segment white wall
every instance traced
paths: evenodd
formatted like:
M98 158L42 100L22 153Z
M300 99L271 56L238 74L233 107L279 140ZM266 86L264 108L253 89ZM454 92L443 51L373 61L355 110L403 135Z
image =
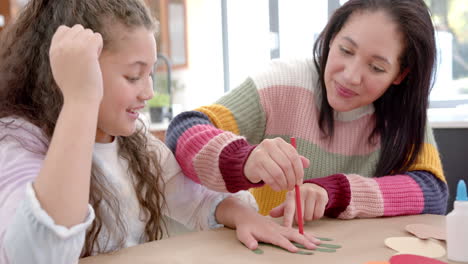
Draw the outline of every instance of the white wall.
M223 94L224 85L223 66L222 36L221 19L221 1L215 0L190 0L186 2L187 6L187 25L188 63L189 65L187 69L174 71L174 77L184 84L185 88L181 91L177 91L174 96L174 104L182 104L182 110L187 110L195 108L199 106L212 103Z
M328 1L318 0L320 1L300 0L279 0L278 4L279 14L280 53L280 58L312 57L313 46L315 39L325 26L328 19Z
M269 21L269 0L229 0L227 6L228 15L229 53L230 89L232 89L243 82L248 75L259 71L270 59L270 44Z
M189 65L187 69L175 71L173 76L185 84L185 90L176 92L173 102L182 106L182 110L187 110L212 103L224 94L223 48L222 43L221 0L187 0L188 61ZM234 88L242 82L248 75L260 71L270 59L271 37L269 31L269 0L227 0L228 17L230 88ZM325 26L327 19L327 1L293 0L279 0L279 15L281 58L300 57L312 57L312 48L315 35Z
M431 99L436 100L455 98L458 93L456 86L450 84L453 80L453 72L452 68L453 54L452 48L453 36L450 32L442 31L436 31L435 40L436 38L437 58L436 73L434 86L431 92Z
M174 103L181 104L184 111L203 105L212 103L224 94L224 80L222 34L221 9L221 0L191 0L187 2L188 59L189 65L188 69L174 71L174 76L184 83L185 89L176 93L174 97ZM229 0L227 3L228 7L229 55L230 87L233 88L239 84L251 73L255 72L270 59L269 40L269 25L268 0Z

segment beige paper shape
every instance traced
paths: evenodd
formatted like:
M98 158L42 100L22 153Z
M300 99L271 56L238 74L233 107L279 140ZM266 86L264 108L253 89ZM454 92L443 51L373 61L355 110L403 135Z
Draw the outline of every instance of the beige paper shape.
M434 238L435 239L442 240L446 240L446 233L444 229L435 226L424 224L410 224L405 227L405 228L408 232L422 239Z
M385 245L394 250L398 252L398 254L411 254L423 256L431 258L440 258L446 254L445 248L441 246L441 245L430 240L422 240L418 238L414 237L390 237L385 240Z

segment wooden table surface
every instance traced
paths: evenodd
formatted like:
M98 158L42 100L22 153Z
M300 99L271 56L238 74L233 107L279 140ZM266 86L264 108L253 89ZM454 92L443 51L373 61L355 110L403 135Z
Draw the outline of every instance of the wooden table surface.
M306 223L305 230L317 236L333 238L333 242L325 242L343 246L336 253L316 252L312 255L302 255L289 253L279 249L264 245L259 246L265 252L260 255L254 253L247 249L238 241L234 230L223 228L207 231L189 233L158 241L152 242L121 250L110 255L101 255L82 259L78 264L120 264L181 263L198 263L202 264L217 263L227 264L232 263L240 263L244 264L253 263L325 263L330 264L337 263L362 264L372 261L388 261L395 252L384 245L384 240L389 237L413 236L404 230L405 225L419 223L428 224L440 227L445 227L445 216L433 215L417 215L385 218L344 220L334 219L324 219ZM449 263L458 263L449 260L445 256L439 259ZM435 241L445 247L445 242Z

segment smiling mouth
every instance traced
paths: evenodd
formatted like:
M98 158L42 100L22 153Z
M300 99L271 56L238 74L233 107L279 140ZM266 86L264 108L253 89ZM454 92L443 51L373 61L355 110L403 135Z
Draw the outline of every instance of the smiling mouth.
M349 98L358 95L358 94L351 90L346 88L338 83L339 82L335 82L336 86L337 93L341 96L347 98Z
M132 108L125 110L129 113L136 114L140 112L138 111L144 108L142 107L135 107L137 108Z

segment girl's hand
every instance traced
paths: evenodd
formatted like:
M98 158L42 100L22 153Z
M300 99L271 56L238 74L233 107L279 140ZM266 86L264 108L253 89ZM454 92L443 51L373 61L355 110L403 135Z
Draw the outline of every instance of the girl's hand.
M253 212L242 215L238 220L236 224L236 233L239 240L247 247L252 250L258 248L258 242L265 242L279 246L291 252L297 252L298 248L291 243L291 240L303 245L309 249L315 249L316 245L321 242L308 233L300 234L298 230L290 227L281 226L268 217L263 216L252 210Z
M292 190L295 184L302 184L304 173L303 168L307 168L309 165L309 160L303 156L299 155L295 148L281 138L276 138L274 139L265 139L252 151L245 164L244 169L244 173L248 180L253 183L257 183L263 180L268 185L275 191L286 190Z
M315 184L310 183L306 183L300 186L303 212L303 216L302 216L305 221L310 221L320 219L324 214L326 206L328 203L328 194L326 190L320 186ZM297 223L297 217L295 199L295 191L288 191L285 202L270 211L270 216L275 217L279 217L283 216L283 225L286 227L291 227L294 219Z
M76 25L71 28L61 25L57 30L52 38L49 54L50 62L52 73L56 83L61 90L63 94L65 102L72 101L89 104L90 103L95 103L99 104L103 95L103 82L101 69L99 63L99 59L103 46L103 40L100 34L84 28L80 25Z
M291 243L291 240L301 244L310 249L314 249L321 241L306 233L302 236L297 230L290 227L282 226L276 223L270 218L261 215L243 201L234 197L228 197L219 204L215 212L217 222L225 225L226 227L235 228L238 239L247 247L252 250L258 248L258 241L274 244L292 252L297 252L298 248Z

